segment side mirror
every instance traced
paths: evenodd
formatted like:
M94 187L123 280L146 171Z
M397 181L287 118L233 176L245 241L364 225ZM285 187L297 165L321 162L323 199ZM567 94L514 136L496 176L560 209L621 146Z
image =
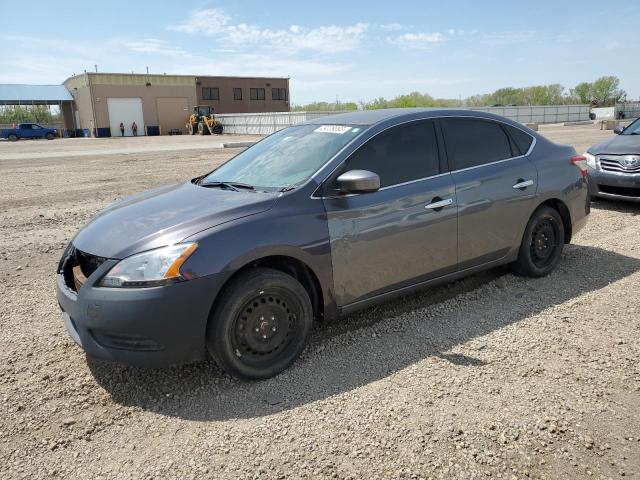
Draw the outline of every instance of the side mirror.
M340 175L336 181L338 190L345 193L366 193L378 191L380 188L380 178L378 174L365 170L350 170Z
M625 127L620 126L616 126L613 130L614 133L618 135L619 135L623 132L624 128Z

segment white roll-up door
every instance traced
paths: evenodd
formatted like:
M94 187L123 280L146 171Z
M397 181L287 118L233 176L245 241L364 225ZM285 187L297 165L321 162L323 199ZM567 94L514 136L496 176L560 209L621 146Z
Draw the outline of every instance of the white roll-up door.
M120 127L120 123L124 124L125 129L124 136L132 136L132 125L134 121L137 125L137 134L140 136L145 134L144 122L141 98L108 98L107 101L111 135L115 137L121 136Z

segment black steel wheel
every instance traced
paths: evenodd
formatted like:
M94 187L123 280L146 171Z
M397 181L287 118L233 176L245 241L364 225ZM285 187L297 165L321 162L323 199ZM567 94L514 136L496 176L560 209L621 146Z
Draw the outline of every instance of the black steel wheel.
M216 123L213 127L213 133L219 135L223 133L223 125L219 123Z
M541 277L550 273L560 260L565 240L563 219L554 208L543 206L536 210L528 222L520 247L518 258L514 265L514 270L521 275L533 277Z
M207 331L207 344L210 355L230 374L241 379L261 379L275 376L293 363L305 347L311 328L313 316L309 296L304 288L296 279L280 271L264 268L256 268L241 273L226 286L211 314Z

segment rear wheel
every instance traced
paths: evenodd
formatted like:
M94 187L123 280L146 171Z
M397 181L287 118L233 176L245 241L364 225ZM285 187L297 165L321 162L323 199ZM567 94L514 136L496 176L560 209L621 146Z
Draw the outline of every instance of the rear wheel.
M548 275L555 267L560 260L564 244L564 225L560 214L553 208L546 206L542 206L535 211L527 224L520 248L518 258L513 267L515 272L527 277L540 277Z
M311 302L307 293L303 286L291 276L276 270L264 268L257 268L241 273L226 286L210 317L207 332L207 348L211 355L226 372L240 379L265 379L276 375L290 366L299 356L306 345L311 328L313 316Z
M223 127L220 123L216 123L213 127L212 131L214 132L212 133L219 135L223 133Z
M16 141L18 140L18 136L15 134L9 134L8 136L8 140L11 141Z
M197 128L193 123L189 123L187 126L188 134L191 135L195 135L197 132Z

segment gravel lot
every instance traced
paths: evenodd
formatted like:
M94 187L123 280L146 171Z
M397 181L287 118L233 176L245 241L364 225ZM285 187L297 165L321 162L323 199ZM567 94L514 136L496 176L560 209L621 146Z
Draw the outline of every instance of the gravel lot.
M165 370L134 369L88 361L65 332L55 299L54 270L63 249L72 234L100 209L123 195L195 176L234 154L234 150L209 148L221 140L208 137L197 139L199 149L186 139L76 140L0 143L0 295L5 306L0 313L0 478L229 478L611 478L640 477L640 205L595 202L589 225L566 250L560 268L546 279L521 279L500 268L316 327L309 347L295 366L275 379L254 383L237 382L224 375L212 362ZM540 132L558 141L573 144L579 151L611 135L592 126L546 127ZM68 149L74 156L59 155Z

